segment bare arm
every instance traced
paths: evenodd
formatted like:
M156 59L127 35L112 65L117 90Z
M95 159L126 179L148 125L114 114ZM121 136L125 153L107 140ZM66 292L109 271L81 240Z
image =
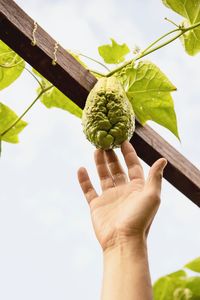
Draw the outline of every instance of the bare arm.
M102 300L152 300L152 290L148 262L147 247L146 242L149 230L160 203L160 196L162 173L166 163L166 159L159 159L151 168L147 180L145 181L142 167L135 151L131 144L127 141L122 144L121 148L128 170L128 177L125 173L116 155L113 150L106 151L100 150L95 150L95 161L100 179L102 189L102 193L99 197L94 189L85 168L80 168L78 172L78 178L83 191L90 207L92 220L95 232L103 251L104 268L102 292L101 297Z
M104 300L134 300L152 300L152 292L151 283L148 265L147 251L146 246L144 241L140 241L130 240L125 243L118 246L111 251L104 253L104 264L103 285L101 299Z

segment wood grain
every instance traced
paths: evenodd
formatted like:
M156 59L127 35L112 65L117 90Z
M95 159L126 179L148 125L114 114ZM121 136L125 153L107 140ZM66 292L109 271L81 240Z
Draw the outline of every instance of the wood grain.
M32 34L34 26L34 20L29 17L13 0L0 0L0 38L15 51L52 83L71 99L76 102L79 106L83 105L83 99L86 99L88 93L97 80L81 65L62 47L59 45L57 56L58 59L56 67L52 65L53 55L55 43L56 41L38 25L35 35L37 43L35 47L31 45L32 38Z
M0 38L61 91L82 108L84 107L86 98L89 92L96 82L96 78L87 70L78 63L65 49L60 46L57 53L57 65L53 67L52 63L54 47L56 41L46 32L39 26L35 34L37 42L36 47L31 45L34 20L29 17L13 0L0 0ZM164 177L175 187L200 208L200 171L193 165L182 155L153 130L148 126L142 126L137 122L136 130L131 141L135 148L140 158L150 165L158 158L164 157L169 161L164 173Z

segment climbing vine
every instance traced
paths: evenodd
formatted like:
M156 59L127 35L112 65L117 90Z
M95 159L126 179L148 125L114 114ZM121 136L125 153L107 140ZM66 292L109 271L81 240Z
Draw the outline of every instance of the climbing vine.
M121 82L128 98L132 106L138 120L143 126L149 119L163 126L168 129L180 140L177 123L177 119L171 94L176 88L163 72L152 62L145 59L148 55L163 48L177 39L180 39L187 54L192 55L197 55L200 51L200 0L190 0L186 1L176 0L163 0L163 4L184 18L182 22L178 24L166 18L167 21L175 28L164 34L142 50L137 47L130 49L126 43L120 44L111 38L111 44L102 45L98 47L98 52L102 61L88 57L86 54L69 52L85 67L97 78L104 77L117 76ZM79 118L82 118L82 110L71 100L61 92L40 74L29 66L24 60L4 43L0 40L0 90L7 88L20 77L23 72L29 72L33 78L38 83L37 94L35 98L24 111L19 116L10 108L4 103L0 103L0 142L18 143L18 134L28 125L23 119L33 106L39 101L48 108L56 107L67 111ZM82 60L83 58L92 60L97 64L101 66L104 72L89 69ZM127 55L132 58L127 60ZM34 27L35 32L38 29Z

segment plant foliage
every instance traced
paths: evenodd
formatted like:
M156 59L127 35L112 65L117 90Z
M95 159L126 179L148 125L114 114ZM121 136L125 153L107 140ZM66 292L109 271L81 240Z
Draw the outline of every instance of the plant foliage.
M187 27L195 24L199 22L200 22L200 0L163 0L163 2L166 6L174 11L183 17L185 19L181 22L181 26ZM200 53L200 27L197 27L187 32L181 36L181 39L186 52L190 55L196 55L199 51Z
M200 278L196 273L194 277L188 275L185 270L179 270L175 272L162 277L155 282L153 286L153 292L154 300L200 300ZM194 271L200 273L200 257L197 258L183 267Z
M117 76L121 82L138 120L143 125L149 120L153 121L163 126L169 130L179 139L176 112L175 114L174 104L171 93L177 89L159 67L149 60L143 60L143 57L165 46L180 37L183 43L186 53L193 55L197 54L200 50L200 0L161 0L166 6L183 17L181 24L171 31L158 39L142 51L136 52L130 49L126 43L119 44L111 37L111 44L102 45L98 47L98 51L103 63L91 58L90 59L105 67L108 72L106 75L93 70L90 71L98 78L102 77ZM19 117L13 110L4 104L0 102L0 142L3 141L14 143L18 142L18 135L24 128L28 124L22 119L37 101L39 99L48 108L58 108L69 112L79 118L82 118L82 110L70 99L55 87L46 79L35 70L29 70L28 66L24 60L4 43L0 40L0 90L5 89L17 80L24 70L28 70L37 81L39 85L37 89L37 97ZM86 64L81 59L81 54L77 55L70 51L74 58L85 67L87 68ZM161 44L157 44L164 38L173 33L178 33L176 36ZM128 54L133 56L131 60L125 60ZM114 69L110 71L110 65L114 65ZM83 56L88 58L85 54Z

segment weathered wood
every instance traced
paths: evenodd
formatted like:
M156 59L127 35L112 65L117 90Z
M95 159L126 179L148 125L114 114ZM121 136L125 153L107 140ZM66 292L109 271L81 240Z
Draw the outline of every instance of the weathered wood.
M84 68L64 49L59 45L57 56L58 59L56 67L52 65L53 55L55 43L56 41L49 35L38 25L35 35L37 43L35 47L31 45L34 24L34 20L29 17L13 0L0 0L0 38L31 65L65 94L66 94L80 106L83 104L82 99L86 98L88 93L96 81L95 77L91 76L88 70Z
M148 126L141 126L138 122L137 126L136 131L131 141L138 154L147 164L152 165L153 162L159 158L164 157L168 160L167 166L164 172L164 177L174 186L186 196L199 206L200 206L200 171L188 160L173 147L161 137L152 129Z
M82 108L84 107L86 98L89 92L95 83L97 79L84 68L66 51L60 45L57 54L57 66L51 65L55 42L39 25L35 35L38 44L34 48L31 44L34 21L12 0L0 0L0 38L22 57L53 84L62 92L69 97ZM200 206L200 171L183 156L148 126L142 126L137 122L137 127L134 135L131 141L141 159L150 165L158 158L164 157L169 161L164 173L164 177L181 192L197 205Z

